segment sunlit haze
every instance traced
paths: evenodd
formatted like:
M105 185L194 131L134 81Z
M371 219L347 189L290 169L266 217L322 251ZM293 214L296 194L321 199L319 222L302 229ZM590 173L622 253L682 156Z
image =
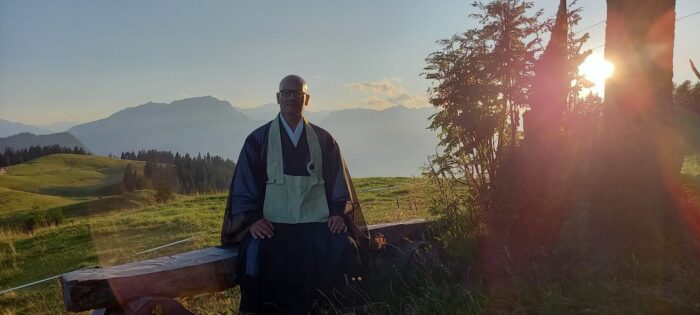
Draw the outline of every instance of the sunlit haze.
M593 83L593 85L590 90L595 93L602 95L604 94L605 82L608 78L614 74L614 65L610 62L604 59L602 54L592 54L580 65L579 70L580 72L585 78Z
M381 109L399 105L415 108L429 106L427 90L431 83L422 76L426 56L440 48L436 41L479 25L468 16L477 10L464 0L427 1L414 0L345 2L309 0L269 2L263 1L218 1L201 3L197 1L96 1L80 0L60 1L4 0L0 2L0 119L31 124L48 124L58 122L85 122L103 118L122 109L151 101L166 103L185 98L210 95L239 107L254 107L275 102L274 93L280 78L289 73L301 74L308 82L313 96L309 111L360 107ZM700 14L677 22L674 53L674 81L679 82L694 78L687 59L700 60L700 44L696 33L700 26ZM582 20L572 31L584 30L592 36L583 47L603 56L606 6L604 0L579 0L577 6L583 7ZM677 0L678 17L700 10L700 0ZM544 9L544 17L554 17L559 0L535 0L533 9ZM600 69L589 75L602 92Z

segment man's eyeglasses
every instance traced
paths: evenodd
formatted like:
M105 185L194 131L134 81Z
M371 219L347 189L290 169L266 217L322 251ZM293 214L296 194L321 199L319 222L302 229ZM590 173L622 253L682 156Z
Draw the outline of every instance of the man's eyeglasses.
M305 92L296 90L291 90L285 89L280 91L279 90L280 95L284 97L288 97L295 96L299 98L301 98L305 96L306 94Z

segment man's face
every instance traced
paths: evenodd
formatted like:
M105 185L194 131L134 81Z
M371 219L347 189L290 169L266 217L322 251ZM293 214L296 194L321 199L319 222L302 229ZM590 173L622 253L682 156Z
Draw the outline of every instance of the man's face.
M280 106L280 112L286 116L295 116L301 114L305 105L308 105L309 100L308 89L307 85L303 81L293 77L287 77L280 82L280 88L277 94L277 101Z

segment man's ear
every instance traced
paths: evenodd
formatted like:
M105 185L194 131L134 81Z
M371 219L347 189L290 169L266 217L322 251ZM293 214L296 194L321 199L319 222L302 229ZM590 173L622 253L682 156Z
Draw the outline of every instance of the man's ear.
M306 97L306 101L305 99L304 105L308 105L310 100L310 98L311 96L307 94Z
M277 104L281 104L280 97L280 93L278 92L277 91L276 96Z

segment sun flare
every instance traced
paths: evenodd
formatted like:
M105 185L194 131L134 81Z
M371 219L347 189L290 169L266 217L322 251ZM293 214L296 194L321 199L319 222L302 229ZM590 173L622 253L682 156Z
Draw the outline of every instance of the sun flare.
M592 90L596 91L600 91L604 90L605 82L608 78L612 76L614 72L614 65L610 62L604 59L603 56L597 55L599 56L591 55L579 66L580 73L584 75L586 79L587 79L593 83Z

